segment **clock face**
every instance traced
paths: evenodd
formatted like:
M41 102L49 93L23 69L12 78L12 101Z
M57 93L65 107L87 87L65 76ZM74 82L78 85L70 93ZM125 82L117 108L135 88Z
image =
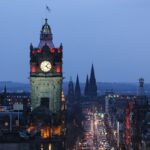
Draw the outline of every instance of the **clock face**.
M52 66L50 62L48 61L43 61L42 63L41 61L40 67L43 72L49 72L51 70Z

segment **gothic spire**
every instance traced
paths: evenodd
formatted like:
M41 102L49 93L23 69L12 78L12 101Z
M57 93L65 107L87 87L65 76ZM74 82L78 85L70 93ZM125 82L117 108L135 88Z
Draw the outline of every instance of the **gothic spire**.
M7 92L7 88L5 83L4 92L5 95Z
M95 75L94 68L93 64L92 64L90 77L90 81L89 90L90 96L97 96L97 88Z
M89 81L88 76L87 74L86 81L84 92L85 97L86 96L89 96Z
M72 78L71 76L68 86L68 96L70 97L74 97L74 85L72 79Z
M91 71L90 80L95 80L95 76L94 67L92 63Z
M80 98L81 94L80 83L79 82L79 78L77 74L75 89L75 96L76 98Z

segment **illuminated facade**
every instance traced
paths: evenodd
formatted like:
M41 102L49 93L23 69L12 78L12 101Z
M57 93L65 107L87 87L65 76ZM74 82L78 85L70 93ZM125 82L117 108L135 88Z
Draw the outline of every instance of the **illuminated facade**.
M38 47L36 48L33 47L31 43L30 48L30 74L31 94L31 102L32 110L41 105L41 104L44 105L49 108L49 110L53 113L57 113L60 111L61 105L61 101L62 81L62 50L63 48L61 44L58 48L55 48L54 44L53 43L53 39L51 29L47 22L47 19L45 19L45 23L42 28L40 36L40 42Z
M64 138L65 136L65 99L64 95L62 91L62 82L63 78L62 73L62 52L63 48L61 43L58 48L54 47L52 34L50 26L48 24L47 19L45 19L45 23L42 27L40 37L40 42L37 48L34 48L31 43L30 48L30 74L31 96L31 101L32 111L31 116L30 125L27 131L33 136L40 132L41 138L44 139L49 139L54 142L52 142L52 150L59 149L63 150L65 146Z

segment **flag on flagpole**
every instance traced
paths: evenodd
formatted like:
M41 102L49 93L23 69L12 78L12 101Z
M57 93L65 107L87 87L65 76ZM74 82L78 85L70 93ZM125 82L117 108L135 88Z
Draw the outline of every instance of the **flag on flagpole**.
M48 5L46 5L46 9L49 13L51 10Z

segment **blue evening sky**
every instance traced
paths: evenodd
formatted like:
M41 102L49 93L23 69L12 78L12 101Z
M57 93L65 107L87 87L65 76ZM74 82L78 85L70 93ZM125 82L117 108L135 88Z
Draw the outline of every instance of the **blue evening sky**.
M72 76L74 80L78 72L81 81L84 82L86 74L90 72L91 64L94 63L97 81L106 82L136 82L139 77L144 77L146 82L150 82L150 0L0 0L0 70L0 80L5 81L7 80L27 83L29 75L29 46L32 41L34 46L37 46L39 42L39 35L41 27L44 22L44 18L48 17L54 37L54 43L57 48L62 41L64 48L64 75L66 82ZM46 3L51 9L51 13L47 13L45 9Z

